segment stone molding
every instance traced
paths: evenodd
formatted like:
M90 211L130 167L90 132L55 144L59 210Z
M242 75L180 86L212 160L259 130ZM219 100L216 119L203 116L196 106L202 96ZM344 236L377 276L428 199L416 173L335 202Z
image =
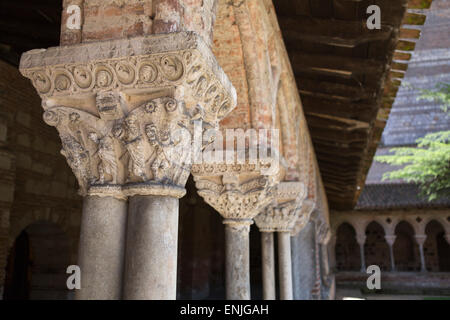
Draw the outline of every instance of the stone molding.
M20 72L30 79L41 97L44 110L44 119L46 123L57 128L63 144L62 152L79 181L81 195L113 196L121 199L134 195L159 195L180 197L185 194L184 186L190 172L194 121L201 121L204 129L217 128L219 123L236 105L236 93L231 83L217 63L211 51L199 36L191 31L169 34L50 48L46 50L33 50L24 54L21 59ZM183 134L188 134L190 139L183 139Z
M263 210L259 215L254 218L255 222L258 227L260 232L291 232L293 229L298 218L301 213L301 205L306 195L306 188L304 184L300 182L281 182L277 187L275 192L274 201Z

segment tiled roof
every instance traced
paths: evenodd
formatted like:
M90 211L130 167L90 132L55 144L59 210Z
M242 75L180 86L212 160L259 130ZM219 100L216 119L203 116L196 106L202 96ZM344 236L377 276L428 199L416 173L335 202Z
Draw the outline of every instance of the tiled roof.
M374 184L366 185L357 203L356 209L390 209L423 208L450 207L450 198L429 202L426 199L419 196L419 187L413 184L403 183L393 183L389 184L383 183L385 184Z

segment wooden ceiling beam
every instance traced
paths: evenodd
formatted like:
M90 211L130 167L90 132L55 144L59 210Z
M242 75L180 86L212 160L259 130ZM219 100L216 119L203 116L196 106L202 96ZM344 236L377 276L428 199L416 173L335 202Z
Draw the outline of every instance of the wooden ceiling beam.
M371 101L356 103L343 102L337 100L323 99L315 96L301 95L302 103L304 111L307 117L309 113L317 114L317 113L362 121L366 122L370 122L376 114L377 105L375 100Z
M380 78L386 69L386 65L384 62L371 59L366 59L342 56L317 54L309 54L297 51L294 51L289 54L294 72L296 75L300 75L305 72L309 72L322 74L326 74L349 79L368 75L373 78Z
M279 17L279 22L284 38L288 41L305 41L335 46L348 47L352 48L365 43L376 41L383 41L390 38L394 27L387 25L382 25L380 30L375 31L367 29L366 21L352 21L329 19L320 19L309 17L303 17L299 19L287 17Z
M312 79L301 77L296 77L297 85L301 94L311 96L322 97L334 100L342 100L348 102L373 99L376 99L376 89L365 86L355 86L326 81Z

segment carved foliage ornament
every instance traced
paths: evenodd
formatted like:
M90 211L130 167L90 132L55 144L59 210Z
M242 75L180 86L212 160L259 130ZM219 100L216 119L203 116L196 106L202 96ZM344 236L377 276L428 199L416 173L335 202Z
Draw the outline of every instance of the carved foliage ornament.
M306 189L303 183L297 182L281 182L277 187L275 194L274 201L271 203L254 219L258 227L261 232L290 232L294 228L295 224L301 213L301 209L303 201L306 195Z
M194 178L199 195L210 205L220 213L226 220L243 220L247 221L254 218L260 211L272 201L272 195L274 187L274 182L272 178L268 176L263 176L258 173L249 174L243 179L238 173L228 173L223 176L215 177L218 179L209 179L203 176L194 176Z

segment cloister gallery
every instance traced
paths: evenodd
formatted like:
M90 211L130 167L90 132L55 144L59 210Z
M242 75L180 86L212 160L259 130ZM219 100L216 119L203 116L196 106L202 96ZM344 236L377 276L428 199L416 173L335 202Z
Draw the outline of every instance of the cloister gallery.
M450 2L446 0L305 0L18 0L1 2L0 49L0 295L5 299L277 299L340 299L339 288L366 292L367 266L380 266L384 293L450 295L450 199L428 202L418 197L417 187L402 181L383 183L380 174L391 168L374 163L374 156L390 147L409 143L426 131L417 129L426 122L430 128L450 128L438 105L418 105L408 99L401 81L439 74L440 79L450 80L449 27ZM67 267L79 266L82 288L69 291ZM379 28L367 28L368 6L380 8ZM205 162L205 153L214 150L218 153ZM426 113L431 120L412 121ZM196 151L204 156L196 162Z

